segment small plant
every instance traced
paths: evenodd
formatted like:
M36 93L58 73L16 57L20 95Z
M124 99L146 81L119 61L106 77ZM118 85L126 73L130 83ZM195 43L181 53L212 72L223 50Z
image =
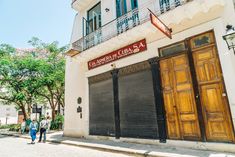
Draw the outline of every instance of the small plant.
M6 125L2 125L1 124L0 129L9 129L11 126L11 124L7 124Z
M62 129L62 126L64 122L64 116L62 115L58 115L60 114L56 115L55 120L51 122L51 127L50 128L51 130L55 130Z
M9 131L12 131L16 132L20 131L21 127L21 125L19 124L13 124L11 125L10 126Z
M20 124L6 124L8 125L4 125L0 126L0 129L9 129L9 131L17 131L17 133L20 129L21 124L20 126Z

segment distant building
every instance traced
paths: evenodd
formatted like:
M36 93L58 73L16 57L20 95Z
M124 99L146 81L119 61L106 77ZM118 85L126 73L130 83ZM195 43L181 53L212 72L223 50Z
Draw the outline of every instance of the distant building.
M0 103L0 117L1 125L8 124L17 124L18 122L18 114L17 110L16 110L14 105L1 105Z
M16 110L14 105L7 105L2 103L4 102L0 102L0 123L1 125L8 124L17 124L18 120L18 114L17 110ZM0 93L4 91L1 87L0 89Z

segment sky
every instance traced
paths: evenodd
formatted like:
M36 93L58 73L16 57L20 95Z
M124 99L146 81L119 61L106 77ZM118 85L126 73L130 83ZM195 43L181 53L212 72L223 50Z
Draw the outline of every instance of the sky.
M16 48L28 48L32 47L27 43L32 37L37 37L43 41L49 43L49 42L58 41L60 46L65 46L63 45L69 44L72 30L73 22L76 12L71 7L71 0L0 0L0 44L5 43L9 44Z

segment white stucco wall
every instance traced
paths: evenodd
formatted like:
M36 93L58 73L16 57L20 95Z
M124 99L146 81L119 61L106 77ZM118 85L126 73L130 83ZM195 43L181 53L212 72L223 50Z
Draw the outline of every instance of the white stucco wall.
M88 104L88 100L86 96L88 91L87 89L88 85L87 78L83 77L85 76L85 70L84 65L79 65L76 60L77 59L67 58L66 63L66 71L65 98L65 127L64 125L66 131L64 133L65 135L76 136L84 136L88 135L88 117L89 113L88 108L89 110ZM78 106L82 106L82 118L80 118L80 113L77 113L77 110ZM80 97L82 98L82 103L79 105L76 100Z
M102 25L104 25L113 20L116 18L116 3L113 2L115 1L106 0L102 0L101 3L101 13ZM105 10L106 8L110 10L107 13Z
M221 21L218 25L217 23L217 30L215 34L216 36L217 46L219 51L219 55L223 73L225 84L228 96L230 107L231 112L234 126L235 126L235 80L234 82L235 76L235 56L231 49L230 52L225 42L222 38L223 35L226 34L225 29L226 25L231 24L234 26L235 26L235 12L233 2L233 0L228 0L227 3L226 7L225 5L225 10L222 15L221 17Z
M215 16L211 19L206 22L202 20L201 24L193 24L198 21L207 14L200 13L199 15L186 20L176 25L171 25L176 31L173 35L173 39L171 40L165 37L159 39L159 31L156 30L155 33L152 33L145 36L148 46L148 50L144 52L121 59L109 64L107 64L89 71L88 72L87 65L88 60L87 60L78 56L71 58L67 58L66 65L66 76L65 101L66 105L65 112L65 135L74 136L88 136L89 132L89 96L88 77L93 76L111 70L111 64L115 63L118 69L125 66L144 61L150 58L158 56L158 48L172 44L198 34L205 32L209 30L214 30L217 46L221 64L226 87L231 111L234 124L235 124L235 80L234 82L235 74L235 56L232 51L230 53L224 40L223 41L222 37L225 33L225 26L228 24L233 24L235 27L235 14L233 4L233 0L226 0L225 6L219 9L218 15ZM83 118L81 119L76 111L77 106L78 108L77 99L78 97L82 97ZM184 28L184 30L180 30L179 28ZM81 58L84 61L80 62ZM151 27L148 29L152 29Z

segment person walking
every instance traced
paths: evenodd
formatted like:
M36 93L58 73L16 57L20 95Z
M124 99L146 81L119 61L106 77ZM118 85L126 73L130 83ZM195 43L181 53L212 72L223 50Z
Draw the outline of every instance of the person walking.
M43 135L43 141L45 144L46 140L46 131L48 127L48 121L43 117L41 122L40 123L40 134L39 141L37 142L41 142L42 138L42 133Z
M51 125L51 119L49 115L47 117L48 126L47 131L49 133Z
M32 139L31 144L35 144L35 142L34 142L36 138L36 136L38 125L35 119L33 119L33 120L30 124L29 126L31 139L31 141Z
M23 121L21 124L21 134L24 134L26 127L26 123L24 118Z

